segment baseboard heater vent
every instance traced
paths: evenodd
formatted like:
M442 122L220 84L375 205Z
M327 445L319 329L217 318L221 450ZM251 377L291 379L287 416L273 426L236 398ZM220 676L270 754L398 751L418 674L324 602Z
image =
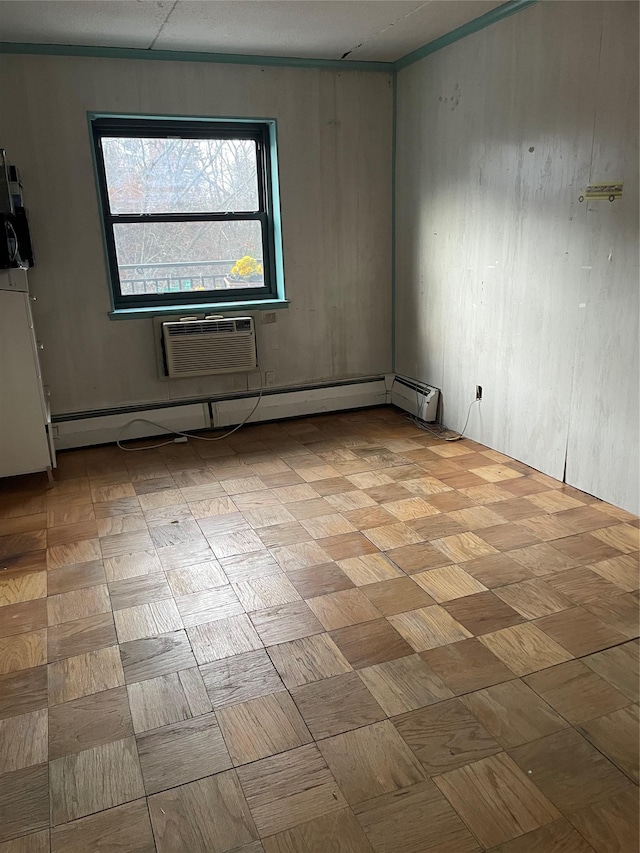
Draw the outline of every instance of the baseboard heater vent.
M440 393L438 389L420 382L396 375L392 385L391 398L391 403L427 422L433 422L437 420L439 397Z

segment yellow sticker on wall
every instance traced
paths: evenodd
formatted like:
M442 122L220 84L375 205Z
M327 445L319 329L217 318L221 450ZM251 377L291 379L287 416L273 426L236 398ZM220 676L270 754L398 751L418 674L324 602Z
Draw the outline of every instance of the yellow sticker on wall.
M623 189L623 182L617 182L619 183L595 184L587 186L586 190L581 192L579 199L579 203L588 200L607 200L611 202L622 197Z

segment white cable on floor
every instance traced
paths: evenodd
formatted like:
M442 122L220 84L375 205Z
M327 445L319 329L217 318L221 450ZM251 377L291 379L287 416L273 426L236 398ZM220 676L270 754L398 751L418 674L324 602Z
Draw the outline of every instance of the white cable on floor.
M222 435L213 437L207 437L171 429L148 419L142 418L137 418L130 421L122 427L117 437L116 444L122 451L133 452L160 448L176 442L175 439L164 441L158 444L143 446L145 447L126 447L121 444L123 432L135 423L144 423L166 431L172 435L204 441L216 441L224 439L236 432L249 421L257 409L261 401L263 394L263 385L262 372L258 370L260 378L260 385L258 398L252 410L242 422Z

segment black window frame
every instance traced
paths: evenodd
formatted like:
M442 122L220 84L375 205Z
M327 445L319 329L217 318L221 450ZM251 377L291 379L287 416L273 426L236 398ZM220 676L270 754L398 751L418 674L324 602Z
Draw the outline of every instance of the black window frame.
M217 305L229 303L278 300L278 290L276 269L270 127L268 122L205 119L207 120L109 117L102 116L91 119L91 128L99 198L114 310L183 307L191 305ZM116 136L138 138L163 138L248 139L255 140L259 210L253 211L132 214L113 214L110 208L107 181L101 142L102 138ZM120 223L175 222L188 221L242 221L259 220L262 226L263 270L264 286L229 289L126 295L122 295L113 226Z

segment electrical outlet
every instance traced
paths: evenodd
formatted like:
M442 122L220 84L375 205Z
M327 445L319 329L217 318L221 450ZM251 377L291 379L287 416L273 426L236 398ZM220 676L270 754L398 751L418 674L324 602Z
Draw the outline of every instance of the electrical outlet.
M479 401L482 400L482 386L478 385L476 385L476 395L475 399Z
M275 371L265 371L264 377L265 383L264 381L265 387L273 387L276 382L276 376Z

